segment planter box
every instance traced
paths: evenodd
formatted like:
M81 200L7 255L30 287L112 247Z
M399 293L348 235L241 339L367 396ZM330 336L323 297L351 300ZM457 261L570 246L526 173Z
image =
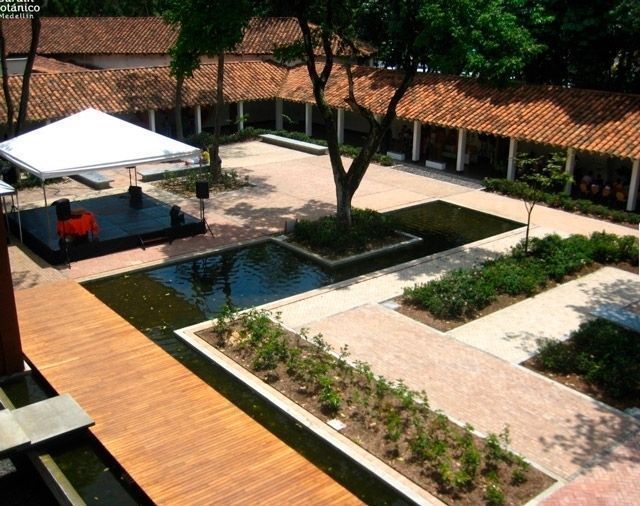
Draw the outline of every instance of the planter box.
M391 252L407 248L422 242L422 238L405 232L397 231L397 234L405 237L402 241L373 250L354 255L333 260L312 252L302 247L288 241L287 235L282 235L270 239L287 248L297 252L329 268L333 268L364 259L382 255Z
M425 163L425 167L440 170L445 170L446 168L446 163L444 162L439 162L430 160L426 160Z
M196 335L200 331L211 326L211 321L201 323L174 331L177 336L189 346L236 378L273 405L277 409L285 413L294 420L305 427L327 443L358 464L404 496L410 501L418 505L443 505L438 499L391 467L309 412L304 409L273 387L269 385Z
M400 152L394 151L387 151L386 155L390 158L396 160L400 161L404 161L405 159L405 154Z

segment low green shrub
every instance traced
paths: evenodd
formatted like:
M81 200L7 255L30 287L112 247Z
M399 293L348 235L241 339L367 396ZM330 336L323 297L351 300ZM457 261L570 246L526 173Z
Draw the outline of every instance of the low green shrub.
M568 341L562 342L552 340L543 342L539 347L538 359L545 369L563 374L576 373L584 377L587 381L600 387L615 398L640 396L640 334L601 319L597 319L582 324L577 331L573 333Z
M612 209L603 205L597 204L585 199L574 199L568 195L563 193L545 193L542 200L547 205L551 207L563 209L570 212L578 211L584 214L598 216L615 222L636 224L640 222L640 214L638 213ZM499 193L510 196L518 196L520 182L497 178L485 178L483 182L486 190L492 192Z
M615 236L602 232L597 232L591 235L592 257L593 260L601 263L611 263L624 262L635 263L638 258L638 242L633 236L623 236L625 237Z
M352 226L348 228L343 227L337 220L335 215L328 216L315 220L301 220L297 223L292 236L293 240L313 250L332 255L340 255L357 253L365 251L370 243L374 241L382 241L395 235L396 222L390 217L369 209L352 209Z
M482 271L482 275L485 280L495 288L498 293L514 296L522 294L529 296L533 294L542 286L546 283L547 278L546 273L540 264L530 257L526 257L521 259L512 257L501 257L501 258L485 263Z
M223 145L250 140L257 139L260 134L266 133L269 131L263 129L259 129L251 127L248 127L240 131L235 132L231 134L225 134L220 136L220 145ZM214 137L212 133L208 132L201 132L201 133L188 136L185 139L185 143L189 144L202 150L210 148L214 142Z
M541 238L530 239L529 253L525 253L523 243L519 244L508 254L486 262L480 267L452 271L433 281L404 289L404 295L409 302L427 310L435 317L443 319L462 319L471 317L491 303L498 295L505 294L511 296L525 295L530 296L536 293L551 280L559 282L594 262L606 264L622 262L636 263L638 258L638 242L634 236L621 237L603 232L598 232L589 237L574 235L564 239L554 234Z
M550 339L540 340L539 345L537 358L545 369L562 374L567 374L571 372L575 369L575 357L571 348L564 343L560 341Z
M425 308L438 318L445 319L456 319L472 317L478 310L490 304L496 298L496 290L482 275L480 269L458 269L447 273L437 281L415 286L411 288L405 288L404 295L413 302Z

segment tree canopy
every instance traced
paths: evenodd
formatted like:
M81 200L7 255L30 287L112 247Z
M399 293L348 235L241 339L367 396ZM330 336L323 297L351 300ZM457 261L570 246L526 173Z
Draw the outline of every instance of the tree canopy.
M165 0L164 18L179 30L176 41L171 49L171 69L177 80L176 95L176 115L179 135L181 132L181 92L184 79L189 78L200 65L201 56L217 57L218 64L217 73L215 118L213 151L211 155L211 169L216 178L221 177L221 162L219 156L219 140L221 128L221 117L224 100L223 88L224 76L224 53L233 48L242 40L243 32L253 13L252 5L249 0Z
M528 24L532 33L545 48L525 67L522 77L528 82L546 83L587 88L640 93L640 0L615 0L604 2L600 0L585 0L570 2L563 0L526 0L523 8L543 10L548 23Z
M519 74L527 60L540 49L518 16L522 4L520 0L346 0L338 2L331 0L296 0L286 2L291 14L297 18L303 35L302 42L294 45L286 53L289 58L296 56L306 63L317 107L324 122L336 189L338 221L348 227L351 223L351 201L367 170L372 157L378 149L396 114L396 109L422 65L427 71L462 73L497 82L505 82ZM339 152L336 111L328 105L323 94L334 68L334 44L338 39L340 48L349 49L357 56L356 36L365 36L379 48L379 57L385 64L401 71L401 77L383 115L379 117L356 100L349 64L345 66L350 88L344 107L364 117L369 125L369 132L362 148L349 167L345 168ZM318 59L315 49L320 45L325 53ZM275 8L283 8L277 0L267 3Z

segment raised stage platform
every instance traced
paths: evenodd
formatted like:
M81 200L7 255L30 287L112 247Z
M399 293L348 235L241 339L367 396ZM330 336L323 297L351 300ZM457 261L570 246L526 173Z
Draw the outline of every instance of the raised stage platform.
M131 196L126 193L70 202L72 211L82 209L93 214L99 228L98 239L86 241L76 240L68 242L68 257L61 245L57 229L56 206L21 211L23 238L25 245L48 262L54 265L74 261L147 245L154 242L170 241L177 238L192 236L205 232L205 225L197 218L184 213L184 223L174 227L171 226L170 214L171 204L167 204L145 194L140 205L132 207L129 202ZM10 215L10 225L14 234L18 234L18 219Z

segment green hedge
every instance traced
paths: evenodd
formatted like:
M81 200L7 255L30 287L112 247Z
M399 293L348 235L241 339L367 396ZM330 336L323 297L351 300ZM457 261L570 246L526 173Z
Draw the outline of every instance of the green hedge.
M623 328L605 320L598 319L583 323L577 331L565 342L554 340L546 340L541 344L537 358L544 368L553 372L564 374L574 373L580 375L589 382L600 387L610 395L617 398L628 397L640 398L640 334Z
M454 270L433 281L404 289L404 296L410 303L430 311L436 318L449 319L464 319L472 317L490 304L500 295L516 296L521 295L529 296L539 291L551 281L561 282L565 276L570 275L595 262L606 264L621 262L636 264L638 260L638 242L634 236L621 237L603 232L598 232L589 237L574 235L564 239L556 235L531 239L528 255L524 253L523 244L517 246L508 254L486 262L481 267Z
M635 224L640 223L640 214L616 209L612 209L604 205L596 204L589 200L585 199L575 199L568 195L563 193L545 193L543 197L542 202L551 207L558 208L571 212L579 212L584 214L596 216L620 223L631 223ZM516 196L517 192L516 188L519 182L505 179L495 179L485 178L483 182L486 190L491 192L500 193L509 196Z

